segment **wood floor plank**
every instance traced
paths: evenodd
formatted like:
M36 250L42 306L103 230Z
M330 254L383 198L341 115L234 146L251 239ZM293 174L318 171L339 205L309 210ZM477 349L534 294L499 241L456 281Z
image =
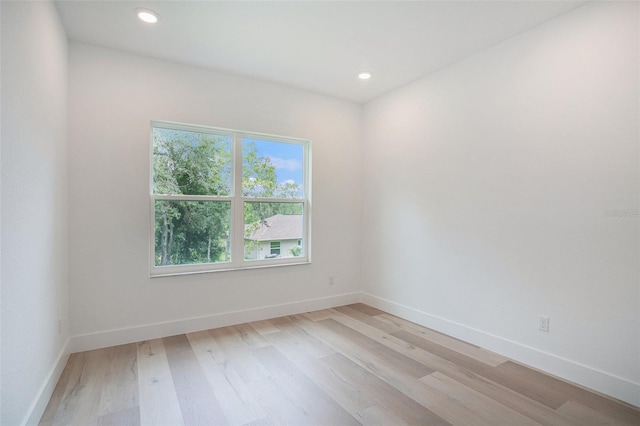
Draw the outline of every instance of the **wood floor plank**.
M222 350L226 363L231 365L244 382L248 383L256 380L269 378L270 374L256 358L251 350L252 348L240 337L240 333L234 327L225 327L223 328L208 330L210 334L215 340Z
M314 418L298 404L295 397L288 396L272 376L262 378L258 378L246 384L257 401L260 401L261 406L267 413L267 418L252 422L258 425L266 424L283 425L299 425L301 426L318 424Z
M231 364L226 362L218 363L213 354L220 348L208 332L187 333L188 339L202 369L224 413L229 425L241 425L253 422L266 416L266 412L262 409L249 390L246 384L239 376Z
M316 337L309 333L294 322L294 317L285 317L274 320L278 328L288 333L292 340L294 342L310 355L316 358L322 358L330 355L334 353L334 350L320 341Z
M264 336L273 333L277 333L282 331L275 327L271 321L267 320L263 320L261 321L256 321L248 323L259 333Z
M566 420L552 409L506 387L492 381L480 375L461 367L456 364L386 333L378 329L347 316L335 310L332 319L333 319L402 354L436 371L440 372L474 390L490 397L500 403L535 421L550 425L569 426Z
M266 346L269 344L265 338L254 328L249 324L242 324L235 326L235 328L239 334L240 338L244 341L247 346L251 348L257 348Z
M397 355L389 359L368 344L364 346L358 344L365 336L356 336L356 333L332 319L313 322L296 316L298 323L319 338L349 359L383 380L427 408L445 398L447 396L429 388L418 380L415 373L408 365L416 366L420 370L425 371L425 367L405 357L401 358Z
M107 414L98 417L98 426L141 426L140 417L140 412L138 406L134 406L120 411L112 411Z
M79 355L70 377L64 397L65 401L57 411L53 421L54 424L72 424L93 425L97 424L100 398L102 393L101 385L104 381L108 364L107 352L103 350L92 350Z
M611 417L592 408L574 401L568 401L557 410L559 414L563 415L572 420L576 424L583 426L620 426L624 425L633 426L637 426L639 423L634 423L622 422L618 419Z
M79 354L72 354L69 358L57 383L41 419L38 425L45 426L49 426L53 424L53 421L57 411L65 395L65 391Z
M438 369L442 374L462 384L470 389L480 393L505 406L527 417L540 424L558 426L574 426L575 424L569 421L554 410L544 405L508 388L470 371L451 363L451 368L446 368Z
M489 425L496 426L509 426L513 425L528 426L535 426L540 424L538 423L476 391L471 389L460 383L440 373L436 372L421 379L421 381L447 395L458 402L467 409L471 410L477 420L478 424L482 421ZM447 419L448 413L441 413L440 415ZM438 414L437 408L433 410Z
M161 338L142 342L137 345L138 363L138 372L140 415L141 425L171 425L182 426L184 422L164 346Z
M511 375L505 370L500 368L504 363L497 367L491 366L475 359L403 330L392 335L414 345L450 361L464 368L489 379L526 396L555 410L568 400L567 395L555 389L546 387L543 383L534 381L530 382L524 380L520 377Z
M269 335L269 340L292 362L308 377L344 408L352 414L361 413L369 407L379 404L398 414L404 421L395 424L423 424L426 420L430 420L429 424L447 424L427 409L386 383L355 364L345 359L341 362L337 360L331 361L333 357L324 358L320 363L300 345L295 342L296 337L285 332Z
M377 320L391 324L399 329L392 332L403 330L412 333L452 350L459 352L477 360L483 362L492 366L496 366L508 361L508 358L502 356L446 335L397 317L385 313L376 317Z
M353 330L387 347L420 363L433 371L437 370L441 365L439 358L414 346L407 342L392 335L376 327L347 315L340 311L336 310L332 310L332 319Z
M381 406L387 409L407 424L449 425L451 424L427 408L424 403L420 403L419 398L412 398L406 393L351 360L341 353L336 354L322 360L330 366L333 373L343 381L354 385ZM428 399L429 406L439 402L442 398ZM420 394L424 388L420 388L415 391Z
M473 409L469 408L452 398L448 398L440 401L432 406L431 409L436 413L442 416L453 425L460 426L494 426L492 423L478 416Z
M386 313L385 312L381 310L365 304L363 303L355 303L357 304L351 304L346 306L348 307L361 312L370 316L374 316L382 314Z
M112 413L117 413L128 412L127 410L131 408L137 408L139 404L138 391L137 344L128 344L107 348L106 350L109 359L109 363L101 396L98 415L103 416Z
M357 320L365 324L369 325L387 333L391 333L396 332L402 330L394 324L388 322L380 321L377 317L373 317L358 310L352 308L353 304L349 306L339 307L329 310L334 313L338 312L345 315Z
M357 420L297 369L295 365L288 360L276 349L272 347L264 347L254 350L258 358L272 374L273 378L291 399L294 399L299 406L312 417L317 424L336 425L358 425Z
M310 312L309 312L302 314L304 317L312 321L317 321L331 318L331 312L327 309L323 310L316 311Z
M640 425L640 411L622 403L586 390L582 388L552 376L512 361L508 361L497 367L502 377L527 383L534 383L551 391L557 392L565 395L568 400L572 400L595 409L604 414L625 423Z
M372 359L377 359L381 365L385 364L387 369L401 372L413 377L418 378L433 372L434 370L405 356L346 326L333 319L316 322L335 335L348 339L349 345L357 347L362 354L366 354L367 358Z
M306 350L304 346L299 344L295 337L285 331L278 333L273 333L268 337L273 346L276 348L304 374L347 411L352 414L365 409L375 404L375 400L369 397L369 395L354 383L347 380L343 380L340 375L333 371L329 365L323 362L318 362L317 358Z
M164 344L174 385L185 424L190 426L203 425L219 425L226 424L227 420L202 370L185 334L162 339Z
M255 421L248 423L242 426L278 426L283 424L285 423L281 423L279 424L274 421L276 420L270 419L272 418L264 417L266 418L259 419Z
M358 412L354 416L362 425L369 426L377 426L400 425L410 425L402 421L392 413L380 406L374 405Z

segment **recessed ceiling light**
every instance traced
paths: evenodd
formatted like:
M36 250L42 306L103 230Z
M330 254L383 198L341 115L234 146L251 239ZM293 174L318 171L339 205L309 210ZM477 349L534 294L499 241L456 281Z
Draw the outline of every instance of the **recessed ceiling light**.
M139 9L134 10L138 18L142 21L148 23L157 23L159 19L159 17L157 13L153 11L152 10L139 8Z
M371 78L372 74L369 72L365 71L358 73L358 78L362 80L366 80L370 78Z

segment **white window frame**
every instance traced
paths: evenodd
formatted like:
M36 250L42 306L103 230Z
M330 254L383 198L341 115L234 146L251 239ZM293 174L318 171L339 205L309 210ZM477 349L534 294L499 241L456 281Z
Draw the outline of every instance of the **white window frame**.
M303 139L207 126L154 120L150 124L150 155L149 178L150 208L150 250L149 254L150 276L155 277L237 270L305 264L311 264L311 141ZM153 194L153 128L159 128L212 134L232 137L231 155L233 164L232 169L231 196L173 195ZM155 266L155 200L214 201L227 201L231 203L230 246L231 244L231 261L218 263L159 266ZM242 196L242 139L250 138L273 142L299 145L303 147L303 198L263 198ZM269 259L245 260L244 255L244 202L287 203L303 203L303 255L298 257L280 257Z

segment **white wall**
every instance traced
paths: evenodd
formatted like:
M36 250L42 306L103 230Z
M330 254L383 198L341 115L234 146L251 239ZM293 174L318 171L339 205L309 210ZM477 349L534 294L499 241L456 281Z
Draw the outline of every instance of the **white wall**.
M116 341L133 328L131 339L138 339L146 333L177 333L194 325L190 322L173 329L171 323L201 317L335 296L359 290L360 258L360 236L358 231L360 218L361 158L359 148L361 137L361 109L358 105L315 94L197 68L133 55L76 42L70 44L70 272L72 335L80 336L78 349L112 343L107 339L85 337L119 329L112 336ZM313 263L309 265L149 279L149 122L154 119L215 126L310 139L312 143L313 171ZM327 281L330 274L336 275L336 284L330 288ZM164 323L150 329L141 326Z
M2 425L12 425L38 420L55 382L61 365L66 361L65 345L68 339L67 165L66 161L68 69L67 38L52 2L20 2L2 1L2 27L1 169L1 210L2 348L1 380L2 384ZM62 333L58 335L58 320L62 320Z
M369 103L364 108L363 244L362 281L370 302L404 314L484 346L508 352L512 356L640 405L640 370L639 217L606 217L606 209L639 209L639 84L638 7L637 3L592 3ZM548 334L537 330L538 315L549 315L551 330Z
M334 300L364 288L371 301L481 344L487 343L526 360L536 359L548 370L577 381L585 370L602 373L604 385L585 379L586 384L639 404L627 391L640 383L640 296L638 288L638 217L605 217L606 209L638 209L638 7L633 4L592 4L365 105L364 122L359 106L315 94L72 42L70 53L70 151L66 149L67 97L67 41L51 3L2 2L1 242L2 317L2 424L17 424L36 412L64 355L69 321L74 335L89 346L102 344L111 329L115 340L159 331L174 332L197 323L188 319L310 300ZM313 140L313 265L148 279L149 210L148 197L148 124L151 119L180 121L307 138ZM538 314L551 316L551 333L543 334L536 330ZM67 234L69 238L71 305L67 301ZM66 160L69 164L69 228L67 224ZM327 286L329 274L336 276L336 286ZM57 337L57 318L62 320L62 335ZM550 358L566 361L543 365ZM545 356L530 358L531 350Z

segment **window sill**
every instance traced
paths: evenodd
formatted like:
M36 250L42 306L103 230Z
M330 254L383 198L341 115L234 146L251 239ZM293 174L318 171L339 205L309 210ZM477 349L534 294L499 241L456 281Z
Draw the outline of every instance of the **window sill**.
M149 275L150 278L154 278L175 276L190 275L237 271L272 268L306 265L312 264L310 260L302 260L297 262L283 263L274 263L254 265L238 267L232 267L216 269L197 270L185 271L169 271L165 272L159 271L151 271Z

